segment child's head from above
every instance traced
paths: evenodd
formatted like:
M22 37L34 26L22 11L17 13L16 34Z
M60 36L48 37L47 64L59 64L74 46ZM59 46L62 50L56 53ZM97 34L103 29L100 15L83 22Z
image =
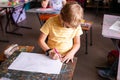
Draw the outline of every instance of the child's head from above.
M80 22L83 18L83 10L81 6L76 2L72 2L74 1L70 2L69 2L64 6L63 7L60 13L60 17L64 25L67 25L68 27L75 28L79 25L80 25Z

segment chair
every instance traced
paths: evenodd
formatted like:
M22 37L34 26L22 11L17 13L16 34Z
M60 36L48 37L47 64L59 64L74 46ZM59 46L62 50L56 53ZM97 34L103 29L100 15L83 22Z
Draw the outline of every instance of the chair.
M39 15L41 27L43 25L45 21L51 17L58 15L56 14L49 14L45 13L47 14L41 14Z

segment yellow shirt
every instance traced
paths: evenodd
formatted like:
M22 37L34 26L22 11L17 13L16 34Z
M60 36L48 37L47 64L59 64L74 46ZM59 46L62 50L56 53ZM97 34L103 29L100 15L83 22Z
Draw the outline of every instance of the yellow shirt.
M47 43L50 48L56 48L60 54L64 54L70 50L72 48L73 44L73 38L76 36L81 36L79 35L83 34L81 27L82 26L78 26L76 29L70 28L66 28L62 26L60 21L59 16L55 16L50 18L46 21L46 23L41 27L40 31L44 33L46 35L48 35L48 39Z

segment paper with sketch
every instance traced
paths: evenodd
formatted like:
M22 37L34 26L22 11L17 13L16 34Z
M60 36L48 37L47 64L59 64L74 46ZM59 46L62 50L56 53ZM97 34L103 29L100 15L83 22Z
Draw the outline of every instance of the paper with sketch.
M62 62L59 60L54 60L48 57L43 54L30 53L26 52L24 52L20 53L20 54L13 62L8 68L8 69L17 70L23 71L38 72L52 74L59 74L62 66Z
M116 21L112 26L111 25L109 29L119 32L120 32L120 21Z

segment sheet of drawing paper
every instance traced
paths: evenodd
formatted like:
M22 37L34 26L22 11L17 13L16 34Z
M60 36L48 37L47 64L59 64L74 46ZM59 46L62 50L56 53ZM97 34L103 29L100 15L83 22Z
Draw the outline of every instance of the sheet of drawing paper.
M59 74L61 70L62 64L63 63L59 60L54 60L43 54L33 53L23 52L22 51L19 55L8 68L8 69L17 70L23 71L36 72L44 73L53 74Z

